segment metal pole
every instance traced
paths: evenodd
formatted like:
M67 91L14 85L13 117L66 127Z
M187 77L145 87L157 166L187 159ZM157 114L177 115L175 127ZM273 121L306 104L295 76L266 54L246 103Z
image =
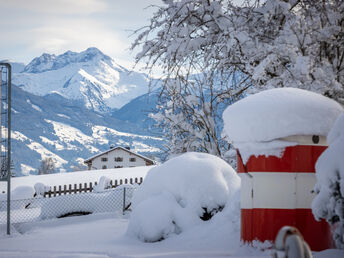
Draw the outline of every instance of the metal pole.
M0 101L1 99L0 103L1 101L0 110L0 148L3 148L1 147L2 145L2 130L1 126L2 112L2 72L0 69ZM2 151L2 149L0 149L0 154ZM1 165L3 161L4 160L1 160Z
M126 189L124 186L123 191L123 214L124 216L126 201L125 202L126 195Z
M11 66L12 65L8 64L8 97L7 95L8 101L8 107L7 111L8 119L8 150L7 169L7 174L8 178L7 183L7 188L8 192L7 199L7 234L10 235L10 197L11 189L10 185L11 175Z

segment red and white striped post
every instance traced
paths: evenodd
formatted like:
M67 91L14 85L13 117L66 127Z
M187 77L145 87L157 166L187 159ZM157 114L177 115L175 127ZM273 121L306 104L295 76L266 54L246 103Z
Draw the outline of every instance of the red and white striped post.
M329 224L325 221L318 222L314 219L311 208L311 203L314 196L313 189L316 182L315 171L315 165L316 161L323 151L327 148L325 137L313 136L295 136L281 139L299 143L299 145L286 147L282 157L270 156L250 156L246 164L243 164L240 154L240 150L238 150L238 172L242 180L241 199L241 239L245 242L250 242L254 240L264 241L266 240L273 241L281 227L288 225L298 228L305 240L310 246L312 250L317 251L327 249L332 247L332 241Z

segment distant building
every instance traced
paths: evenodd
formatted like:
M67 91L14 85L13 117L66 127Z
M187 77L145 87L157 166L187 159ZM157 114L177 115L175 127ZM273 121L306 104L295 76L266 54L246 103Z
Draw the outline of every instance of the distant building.
M88 166L88 170L104 169L113 168L133 167L142 166L147 166L154 165L155 161L131 151L129 147L123 148L125 147L112 147L108 150L92 157L85 160L84 163Z

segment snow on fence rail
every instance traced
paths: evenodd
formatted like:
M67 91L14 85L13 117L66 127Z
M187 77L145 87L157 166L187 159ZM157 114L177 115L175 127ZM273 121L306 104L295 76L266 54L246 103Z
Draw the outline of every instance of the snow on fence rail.
M54 196L48 198L38 195L36 197L27 199L20 199L11 201L11 223L15 224L18 223L30 222L55 218L59 218L68 216L83 215L94 213L115 212L123 212L130 207L132 195L136 188L132 185L122 185L115 188L110 188L102 191L92 192L86 192L75 194L69 194L69 192L64 195ZM6 201L0 201L0 224L6 224L7 214L6 208L7 202Z
M92 192L94 186L98 185L98 182L88 182L90 183L86 183L82 184L83 183L76 184L62 185L50 187L49 191L44 192L43 197L53 197L61 195L81 193ZM136 178L128 178L116 180L110 180L110 188L115 188L121 185L126 184L138 184L140 185L143 181L143 177L138 177L140 178L134 177Z

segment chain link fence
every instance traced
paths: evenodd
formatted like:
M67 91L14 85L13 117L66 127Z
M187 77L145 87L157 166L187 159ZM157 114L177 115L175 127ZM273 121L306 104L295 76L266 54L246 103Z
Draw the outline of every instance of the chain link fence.
M131 199L136 188L133 186L123 185L118 187L99 192L77 193L67 193L63 195L47 198L40 196L28 199L11 200L11 224L30 222L70 216L84 215L97 213L114 212L122 213L129 209L130 209ZM0 224L6 224L7 216L7 201L3 199L0 203Z

